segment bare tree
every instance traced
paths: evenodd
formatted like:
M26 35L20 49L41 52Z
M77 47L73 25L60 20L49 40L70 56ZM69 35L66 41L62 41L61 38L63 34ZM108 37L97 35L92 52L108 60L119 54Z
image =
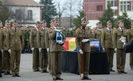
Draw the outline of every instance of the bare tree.
M58 0L57 3L57 7L59 20L59 26L61 26L61 19L63 14L66 9L66 6L62 6L61 4L61 0Z
M74 12L73 7L73 1L71 0L69 1L67 6L68 6L69 13L70 21L70 28L72 28L72 23L73 19L72 21L73 17L73 10Z

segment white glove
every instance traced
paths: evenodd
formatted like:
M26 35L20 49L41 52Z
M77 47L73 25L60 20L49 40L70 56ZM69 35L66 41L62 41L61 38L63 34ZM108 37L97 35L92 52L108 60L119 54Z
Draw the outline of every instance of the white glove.
M82 43L85 43L91 40L89 39L84 39L83 38Z
M60 30L55 27L54 26L54 30L57 31L62 31Z
M123 47L123 49L126 44L124 41Z
M10 49L8 51L11 55L11 49Z
M50 49L48 47L47 49L47 53L49 53Z
M56 31L60 31L62 30L56 29L54 30Z
M63 43L64 42L59 42L57 43L62 45Z
M115 48L114 51L117 52L117 48Z
M39 52L41 52L41 49L43 48L39 48Z
M0 51L3 53L3 50Z
M105 48L103 48L103 51L105 51Z
M34 49L35 48L31 48L32 52Z
M79 53L82 54L83 54L83 52L80 48Z
M123 36L119 39L122 43L126 43L126 37L123 37Z

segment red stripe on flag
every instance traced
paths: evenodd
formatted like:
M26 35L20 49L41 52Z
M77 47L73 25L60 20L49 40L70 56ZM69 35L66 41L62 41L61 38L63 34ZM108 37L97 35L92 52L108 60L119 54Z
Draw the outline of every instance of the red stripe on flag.
M65 42L63 46L65 51L69 50L69 40L73 39L71 37L67 37Z

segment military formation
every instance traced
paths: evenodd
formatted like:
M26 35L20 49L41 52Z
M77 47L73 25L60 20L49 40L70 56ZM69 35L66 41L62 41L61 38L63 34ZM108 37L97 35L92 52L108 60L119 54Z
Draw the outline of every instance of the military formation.
M89 29L91 28L87 26L87 22L85 18L84 17L81 21L81 27L74 27L71 31L65 28L59 27L59 23L58 19L52 19L50 23L50 27L47 27L47 22L44 20L39 22L39 20L35 25L35 27L20 27L19 28L18 23L15 19L12 23L8 20L5 21L5 25L3 26L2 22L0 20L0 71L6 75L12 75L12 77L20 77L20 67L21 53L32 53L33 59L32 66L33 72L50 73L54 81L57 80L63 80L61 77L62 73L61 69L62 59L63 44L65 43L65 38L68 37L74 37L76 38L76 42L78 55L79 68L80 76L81 80L92 80L90 79L92 78L88 77L89 73L89 69L90 55L91 49L90 42L94 40L94 39L98 39L100 41L102 50L100 51L108 53L107 54L108 61L109 65L109 68L111 72L115 72L115 70L113 70L113 67L114 53L116 53L117 58L117 72L120 74L127 74L127 72L125 72L125 66L126 54L124 53L123 46L124 45L132 41L133 39L133 24L132 22L131 29L125 29L124 27L124 23L120 20L118 24L119 28L114 28L111 21L108 21L107 24L106 28L104 28L103 29L101 21L96 24L98 26L94 29ZM133 68L133 53L131 53L130 58L130 64L132 70ZM57 33L57 32L63 32L61 33L60 34L58 38ZM58 42L59 39L62 42Z

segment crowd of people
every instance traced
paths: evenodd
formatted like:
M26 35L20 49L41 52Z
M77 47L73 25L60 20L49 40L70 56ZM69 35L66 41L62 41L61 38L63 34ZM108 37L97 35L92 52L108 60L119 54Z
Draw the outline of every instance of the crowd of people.
M124 27L124 23L120 20L118 24L119 28L113 28L112 26L112 22L110 21L107 22L107 26L106 28L102 28L102 23L100 22L97 23L97 27L93 29L89 27L87 27L86 19L85 18L81 20L82 27L74 27L72 31L70 31L67 29L62 27L58 27L59 23L57 19L53 19L50 24L50 28L47 27L47 22L44 20L40 22L37 22L35 27L20 27L19 28L18 23L15 19L12 23L8 20L5 21L5 27L0 20L0 71L6 75L12 75L12 77L20 77L19 73L20 71L20 66L21 52L24 53L32 53L33 55L33 64L32 66L33 72L49 73L51 74L54 81L57 80L63 80L61 77L62 72L61 71L61 66L62 62L61 57L62 59L63 44L65 43L65 39L70 33L72 37L76 37L76 42L78 55L79 63L79 68L81 80L90 80L92 79L88 77L89 71L90 51L91 51L90 42L94 40L94 39L98 39L99 40L101 44L102 52L106 52L108 57L109 67L109 68L111 72L115 72L114 68L113 70L114 50L117 54L117 72L120 74L125 73L123 74L127 74L127 72L125 72L125 67L126 55L122 46L128 43L132 40L133 40L133 24L132 22L131 29L125 29ZM59 42L55 39L57 38L56 36L57 32L61 32L64 34L61 34L62 39L59 40L63 42ZM131 54L130 57L130 64L132 70L133 68L133 54ZM2 76L1 73L0 76Z

